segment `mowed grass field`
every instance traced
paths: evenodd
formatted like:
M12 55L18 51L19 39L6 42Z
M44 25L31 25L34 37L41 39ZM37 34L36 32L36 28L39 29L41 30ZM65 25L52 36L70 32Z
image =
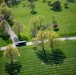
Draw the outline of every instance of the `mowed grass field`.
M66 9L64 7L64 3L66 3L66 0L58 0L61 2L62 10L61 12L55 12L52 10L49 9L52 7L48 6L47 2L42 2L42 0L39 0L35 2L36 7L35 10L37 13L38 14L30 14L31 9L29 8L25 1L22 1L19 5L11 7L12 9L12 11L14 15L15 19L20 21L25 25L26 29L26 32L25 30L24 34L29 37L30 31L31 26L32 28L32 24L30 24L30 21L31 19L40 15L43 15L45 17L44 21L45 22L41 24L51 23L50 24L51 27L50 30L53 30L52 25L52 18L54 15L56 22L57 20L58 28L59 26L59 31L58 32L61 36L62 38L64 35L66 30L67 37L68 36L76 36L76 2L74 3L72 3L68 2L68 7L70 8ZM57 0L51 0L52 3L56 1ZM23 5L25 2L26 7L23 7Z
M59 49L60 49L65 53L66 57L63 63L59 65L58 63L58 65L54 64L53 65L47 64L43 63L45 64L42 64L43 61L38 58L36 54L36 50L33 49L33 46L20 47L19 49L20 51L21 56L18 58L18 61L20 61L22 65L21 71L20 71L19 75L76 75L76 41L65 41L61 43ZM4 59L2 55L1 56L1 51L0 54L0 75L8 75L5 71L5 70L4 66L7 61L8 63L8 60Z

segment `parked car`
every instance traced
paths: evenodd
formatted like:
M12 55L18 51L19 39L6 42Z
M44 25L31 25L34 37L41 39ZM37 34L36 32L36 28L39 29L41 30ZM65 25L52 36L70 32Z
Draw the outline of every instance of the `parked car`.
M26 46L26 41L20 41L16 43L16 46Z

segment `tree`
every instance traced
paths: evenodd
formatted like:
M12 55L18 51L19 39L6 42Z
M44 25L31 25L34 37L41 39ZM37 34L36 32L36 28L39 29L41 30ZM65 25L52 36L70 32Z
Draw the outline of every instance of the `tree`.
M13 15L10 8L4 3L2 3L1 6L1 14L3 14L3 15L7 21L12 27L13 23Z
M30 4L31 7L31 3L35 2L33 1L35 0L27 0Z
M16 21L13 26L14 27L12 27L16 34L18 35L19 39L21 39L21 33L26 30L25 29L25 28L23 24L22 25L20 21Z
M52 23L53 25L54 31L58 31L59 30L57 22L55 19L54 15L52 18L53 19Z
M6 4L9 0L4 0Z
M47 35L48 37L48 41L49 45L52 49L53 52L54 50L54 48L59 45L60 41L59 37L60 39L60 37L56 32L50 31L52 32L48 31Z
M4 2L4 0L0 0L0 4Z
M31 3L30 7L32 10L31 9L31 14L36 14L35 10L34 12L35 6L35 4L33 3Z
M64 8L68 8L68 3L64 3Z
M31 37L35 38L37 33L37 31L38 19L39 18L35 17L33 19L32 17L30 24L31 22L32 27L30 31L31 31Z
M8 46L4 52L4 57L10 59L11 62L10 63L6 63L5 67L5 71L11 75L17 75L19 73L21 66L21 64L17 62L14 62L15 59L19 56L20 56L19 50L16 48L11 47L13 46Z
M0 24L0 32L3 32L5 29L4 21L1 21Z
M10 59L12 65L14 60L15 59L19 56L20 56L19 50L16 48L11 47L13 46L8 46L4 52L4 57Z
M35 39L33 39L39 43L38 41L42 42L41 43L42 50L44 54L45 58L45 63L47 61L45 49L44 45L44 41L46 38L46 34L42 29L40 30L39 30Z
M43 15L39 15L38 18L38 20L40 28L41 29L42 25L43 27L42 23L44 20L44 16Z
M6 30L6 26L5 28L6 24L5 26L5 20L1 20L0 25L0 37L5 40L9 40L9 36ZM2 19L4 19L3 16Z
M53 3L52 6L54 11L61 11L61 5L59 4L62 4L58 1L57 1Z

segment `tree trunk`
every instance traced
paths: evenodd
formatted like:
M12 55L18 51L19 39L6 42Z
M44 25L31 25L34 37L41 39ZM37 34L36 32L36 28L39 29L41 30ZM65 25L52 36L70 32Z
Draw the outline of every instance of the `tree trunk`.
M52 38L51 40L51 45L52 51L54 51L53 40Z
M47 61L46 54L44 47L44 43L42 39L42 49L44 53L45 59L45 63Z
M42 30L41 37L42 49L44 53L45 59L45 63L47 61L46 54L44 47L44 40L42 36L43 32Z

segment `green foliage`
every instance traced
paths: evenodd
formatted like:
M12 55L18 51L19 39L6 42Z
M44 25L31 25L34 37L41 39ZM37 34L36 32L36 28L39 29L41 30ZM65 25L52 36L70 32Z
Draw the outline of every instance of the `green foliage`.
M34 11L35 7L35 4L33 3L31 3L30 7L32 10L31 9L31 14L35 14L38 13Z
M33 0L27 0L28 2L33 3L35 1Z
M1 6L1 12L4 16L8 23L12 26L13 24L13 16L10 8L4 3L2 3Z
M3 51L0 51L0 57L4 56L3 55Z
M8 46L4 52L4 56L5 58L10 59L11 63L13 63L13 59L14 61L18 56L19 58L20 54L17 48L13 48L12 46Z
M59 34L58 34L55 32L51 31L51 33L49 30L47 34L49 46L52 48L52 52L54 50L56 46L60 45L60 38Z
M1 33L0 36L2 39L6 41L9 40L10 37L6 31L5 31Z
M4 0L0 0L0 4L4 2Z
M52 6L53 7L52 10L57 11L55 12L60 11L61 11L61 3L58 1L57 1L53 3Z
M0 32L3 32L5 29L4 21L1 21L0 24Z
M25 30L25 26L19 21L15 21L13 27L12 28L17 35L18 35L19 39L21 39L21 32L22 34Z
M17 62L12 63L14 64L10 63L6 63L5 67L5 71L10 75L17 75L19 73L22 66L21 63Z
M28 41L28 37L25 35L21 35L21 39L19 39L23 41L24 40Z
M68 3L64 3L64 8L68 8Z

